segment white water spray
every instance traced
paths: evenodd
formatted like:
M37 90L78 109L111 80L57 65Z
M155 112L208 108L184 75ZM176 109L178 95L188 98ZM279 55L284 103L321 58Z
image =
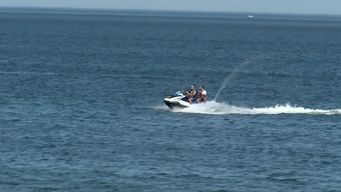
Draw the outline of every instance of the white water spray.
M232 71L224 80L214 99L214 101L210 101L203 103L196 104L186 108L178 108L170 109L164 105L158 107L154 107L154 109L172 111L170 112L187 113L207 114L214 115L235 114L248 115L265 115L288 114L296 114L319 115L341 115L341 109L314 109L306 108L288 104L284 105L278 105L267 107L253 108L233 106L223 102L223 103L216 102L217 99L221 92L235 76L240 70L252 62L264 55L258 55L247 60L241 63L236 67Z
M277 105L269 107L255 108L239 107L231 105L224 103L220 103L213 101L209 101L209 102L192 105L188 108L180 109L181 108L171 110L172 112L189 113L207 114L216 115L232 114L253 115L258 115L262 114L265 115L288 114L299 114L320 115L341 115L341 109L312 109L301 107L293 106L289 104L283 105Z

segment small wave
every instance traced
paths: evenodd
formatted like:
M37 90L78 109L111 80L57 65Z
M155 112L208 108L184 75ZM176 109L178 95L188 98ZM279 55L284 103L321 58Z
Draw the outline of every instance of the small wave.
M182 80L183 78L174 77L170 76L156 75L149 75L133 74L120 75L114 74L102 74L101 76L107 77L124 78L137 78L154 79L177 79Z
M21 71L0 71L0 74L11 75L56 75L56 73L48 72L37 72Z
M170 109L165 105L158 105L156 106L151 107L156 110L164 110L165 111Z
M219 115L228 114L248 114L252 115L263 114L268 114L272 115L277 114L307 114L328 115L337 115L341 114L341 109L323 110L325 109L312 109L301 107L291 106L290 104L282 105L276 105L271 107L259 108L251 108L239 107L231 105L224 103L220 103L213 101L209 101L209 102L198 104L193 105L187 108L181 109L174 109L170 111L175 112L188 113L211 114Z

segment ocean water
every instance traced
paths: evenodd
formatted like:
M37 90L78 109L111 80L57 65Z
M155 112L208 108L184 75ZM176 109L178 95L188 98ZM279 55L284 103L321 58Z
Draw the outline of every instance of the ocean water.
M9 9L1 8L0 16L0 191L178 191L188 192L231 191L242 192L257 191L261 192L284 191L341 191L341 17L332 16L276 15L256 14L251 19L244 14L118 11ZM188 89L192 83L206 86L211 101L184 109L169 110L163 103L163 98L179 90Z

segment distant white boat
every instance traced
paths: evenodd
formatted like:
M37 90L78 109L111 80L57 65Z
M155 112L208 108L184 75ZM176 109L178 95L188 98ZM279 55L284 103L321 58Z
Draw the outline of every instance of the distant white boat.
M255 16L252 15L248 15L249 18L253 18Z

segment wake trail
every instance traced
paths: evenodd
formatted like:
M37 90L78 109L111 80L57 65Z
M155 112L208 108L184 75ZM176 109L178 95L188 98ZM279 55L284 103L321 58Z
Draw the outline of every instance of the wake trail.
M209 102L198 104L193 105L187 108L182 109L178 108L174 109L171 109L171 112L187 113L210 114L216 115L233 114L243 114L248 115L267 114L271 115L280 114L305 114L326 115L341 115L341 109L332 109L328 110L322 109L311 109L302 107L292 106L290 104L282 105L276 105L271 107L257 108L238 107L224 103L221 103L213 101L209 101Z

